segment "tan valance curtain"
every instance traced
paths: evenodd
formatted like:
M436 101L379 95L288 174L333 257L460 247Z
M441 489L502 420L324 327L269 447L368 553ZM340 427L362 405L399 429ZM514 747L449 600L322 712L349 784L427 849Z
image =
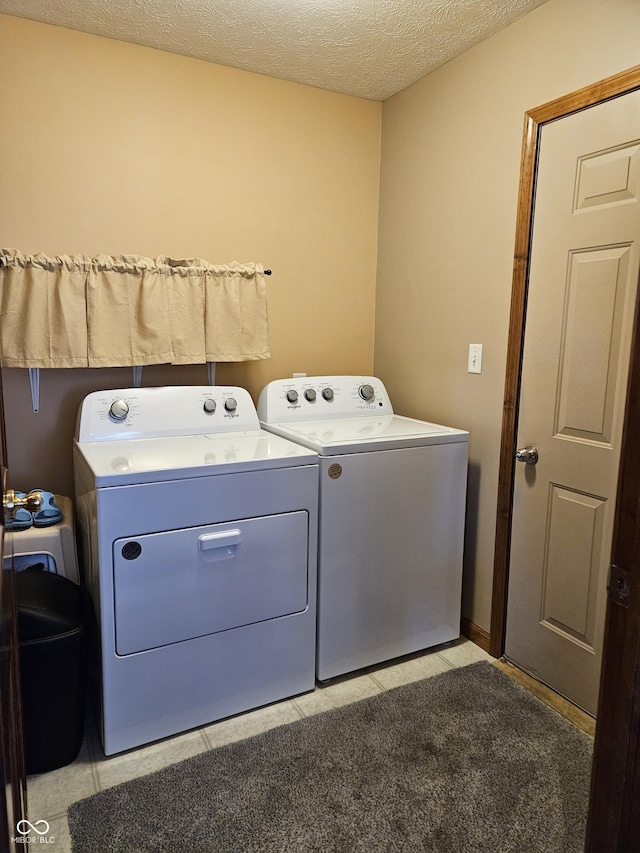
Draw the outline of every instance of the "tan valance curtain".
M247 360L243 353L251 353L250 359L263 359L269 357L266 288L262 267L253 264L247 265L233 264L229 266L211 266L206 269L204 280L205 324L205 348L207 361L233 362Z
M93 259L87 279L86 300L88 350L88 366L94 367L142 365L171 362L173 353L170 329L167 289L157 265L150 259L129 256L111 257L100 255Z
M42 254L25 257L13 250L0 250L2 268L0 300L0 357L3 367L87 367L87 326L85 288L92 260L84 255L49 258Z
M165 363L184 364L269 358L266 288L263 268L256 264L212 265L201 259L175 260L164 256L154 259L128 255L88 257L84 255L49 258L43 255L24 256L14 249L0 250L0 364L13 367L81 367L132 366Z

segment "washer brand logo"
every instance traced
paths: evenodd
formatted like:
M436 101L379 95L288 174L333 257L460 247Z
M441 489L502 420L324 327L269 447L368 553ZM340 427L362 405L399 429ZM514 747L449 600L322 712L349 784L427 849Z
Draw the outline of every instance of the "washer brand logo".
M34 823L22 818L16 825L16 829L19 835L11 840L16 844L53 844L55 840L54 836L49 836L50 826L47 820L39 820Z
M328 476L332 479L337 479L341 476L342 472L342 466L338 463L334 463L329 466L328 471Z

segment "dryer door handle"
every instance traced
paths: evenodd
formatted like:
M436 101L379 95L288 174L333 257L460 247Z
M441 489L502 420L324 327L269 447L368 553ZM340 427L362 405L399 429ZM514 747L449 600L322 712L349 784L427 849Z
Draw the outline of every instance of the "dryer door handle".
M198 550L210 552L206 556L210 559L219 560L228 559L234 556L241 541L241 531L237 528L220 532L205 534L198 537Z

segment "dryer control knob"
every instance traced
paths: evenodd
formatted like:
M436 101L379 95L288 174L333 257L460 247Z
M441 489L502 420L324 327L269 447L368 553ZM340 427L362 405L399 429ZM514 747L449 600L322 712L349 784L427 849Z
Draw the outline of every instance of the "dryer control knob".
M327 401L332 401L334 397L334 393L332 389L330 388L324 388L322 392L322 397Z
M127 402L121 398L112 402L109 408L109 414L111 418L117 421L121 421L125 420L129 413L129 406Z
M237 407L237 401L233 398L228 398L225 402L224 407L227 412L232 413L236 411Z
M364 401L369 402L374 399L375 393L373 387L369 384L365 384L359 387L359 395Z
M207 398L203 404L203 408L206 413L214 413L216 409L216 401L211 398Z
M309 402L315 402L316 398L316 391L313 389L309 389L305 390L304 395L305 399Z
M286 392L286 398L288 402L293 404L297 403L298 399L298 392L293 389Z

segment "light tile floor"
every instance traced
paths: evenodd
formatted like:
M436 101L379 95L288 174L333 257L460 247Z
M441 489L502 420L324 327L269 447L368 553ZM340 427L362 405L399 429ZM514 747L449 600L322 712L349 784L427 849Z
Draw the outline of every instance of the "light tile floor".
M55 853L70 853L71 845L66 816L67 809L72 803L112 786L150 773L204 751L246 738L278 726L368 697L386 690L481 660L495 660L470 640L462 639L386 665L382 665L317 686L314 691L256 710L252 711L122 754L106 758L102 750L94 721L89 714L83 746L77 759L70 765L48 773L28 776L27 785L29 819L33 823L43 819L49 822L53 842L46 848Z

